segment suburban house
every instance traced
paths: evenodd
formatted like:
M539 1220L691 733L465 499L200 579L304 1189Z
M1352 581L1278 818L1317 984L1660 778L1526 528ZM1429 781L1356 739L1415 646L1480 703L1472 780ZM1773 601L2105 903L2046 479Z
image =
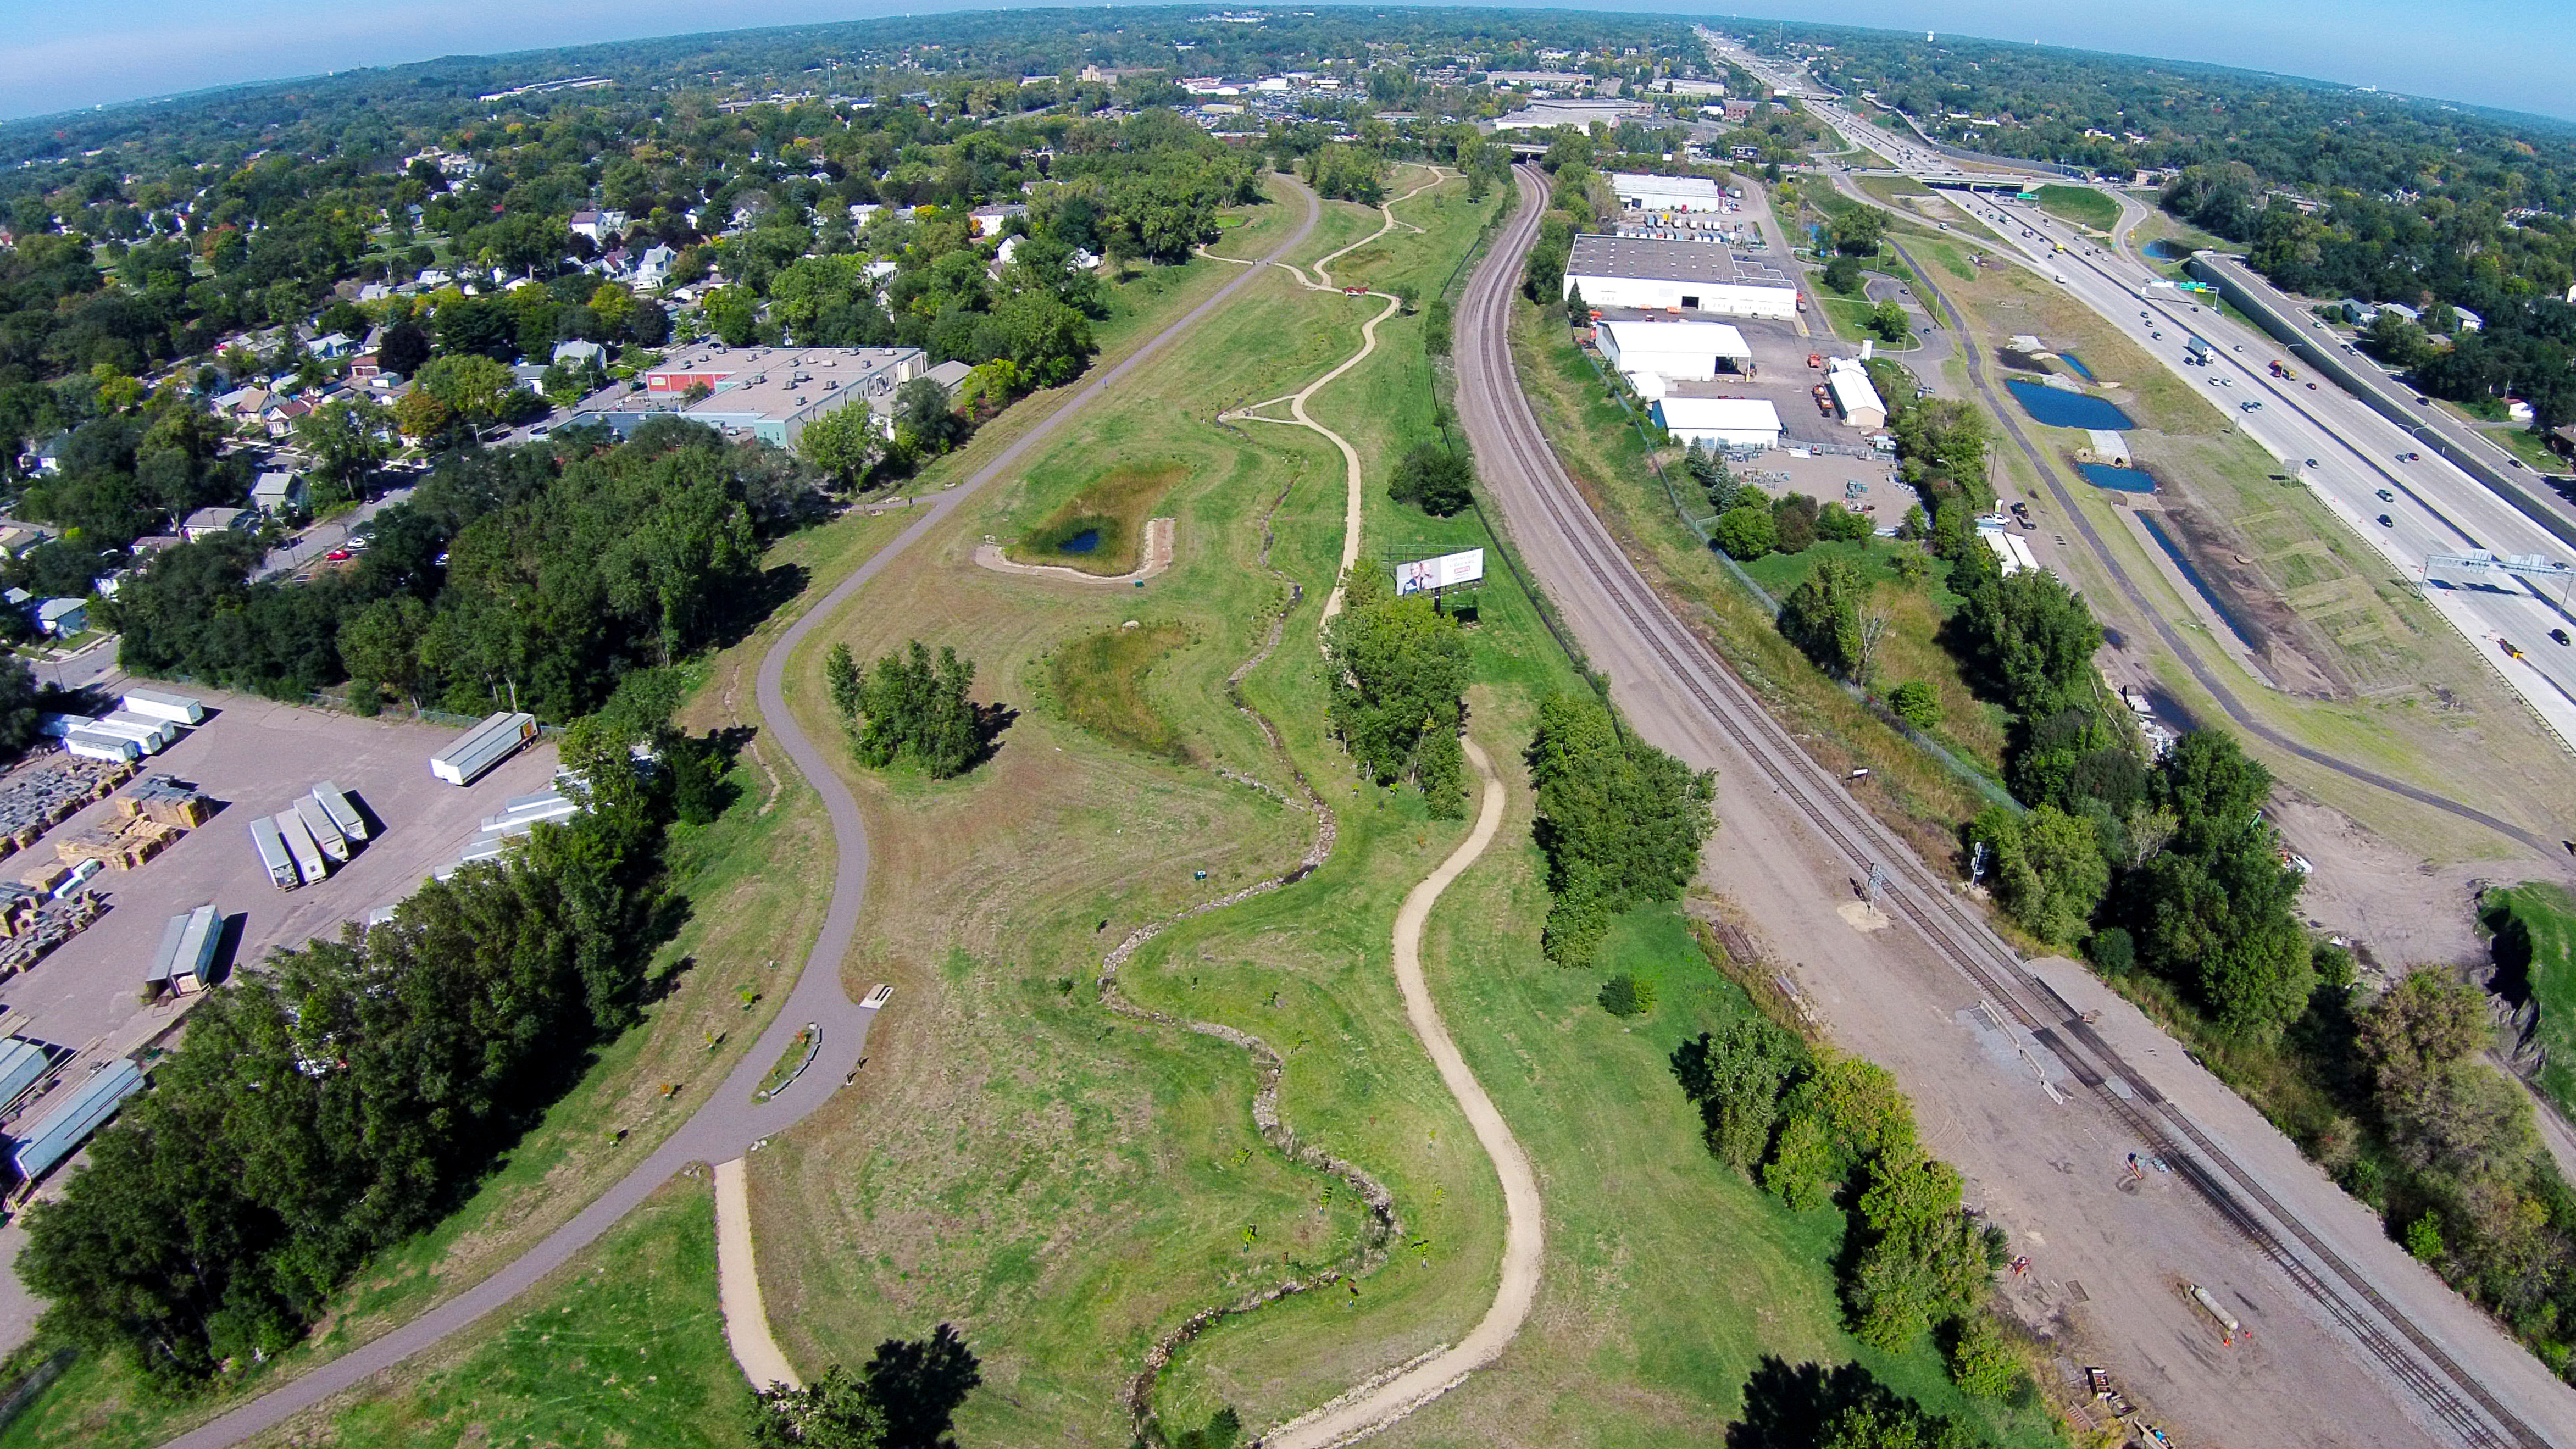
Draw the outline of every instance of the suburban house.
M976 208L968 213L970 232L976 239L997 235L1011 218L1027 216L1028 208L1025 204L1014 203Z
M666 283L677 260L677 253L669 246L657 243L636 258L632 275L632 285L645 290L658 289Z
M609 359L606 348L602 344L578 339L556 343L550 358L551 363L577 368L592 366L606 367Z
M36 606L35 619L39 632L50 637L68 637L83 632L86 627L86 602L83 598L47 598Z
M350 362L349 377L352 382L370 382L382 376L381 355L372 351L354 355Z
M268 471L260 474L252 488L250 497L253 508L262 512L275 513L301 507L308 496L307 486L300 475L285 471Z
M216 506L199 509L189 515L182 525L182 537L189 542L201 541L227 531L245 529L252 517L247 509Z
M624 231L630 219L624 211L615 209L582 210L573 214L568 225L568 230L597 243Z

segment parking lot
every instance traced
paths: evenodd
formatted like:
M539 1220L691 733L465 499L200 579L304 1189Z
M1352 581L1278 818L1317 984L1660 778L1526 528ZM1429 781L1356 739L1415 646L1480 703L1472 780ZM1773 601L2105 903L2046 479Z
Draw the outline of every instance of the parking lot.
M169 774L196 786L219 806L211 819L135 870L102 872L90 884L111 906L103 917L29 970L0 983L0 1029L102 1059L132 1050L169 1026L179 1009L167 1000L148 1008L140 1003L140 983L170 915L211 902L229 918L225 949L236 970L279 946L337 934L341 924L409 893L433 870L454 861L483 818L498 811L504 798L541 789L552 775L554 751L540 743L463 790L432 778L426 759L461 732L441 726L362 719L254 698L199 693L209 717L161 754L142 761L142 774ZM247 834L252 818L275 814L326 777L354 794L374 834L323 882L286 893L270 883ZM105 819L114 807L102 800L59 823L32 847L0 862L0 873L14 877L54 857L53 842Z

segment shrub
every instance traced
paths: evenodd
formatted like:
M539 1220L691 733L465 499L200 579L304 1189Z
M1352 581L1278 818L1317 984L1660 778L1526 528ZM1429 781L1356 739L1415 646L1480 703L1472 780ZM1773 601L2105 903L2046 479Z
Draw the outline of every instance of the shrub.
M1730 557L1742 562L1750 562L1766 555L1777 547L1778 533L1772 514L1767 506L1757 501L1734 508L1721 515L1714 530L1714 543Z
M1656 988L1651 978L1623 972L1612 976L1602 986L1597 998L1600 1005L1613 1016L1625 1018L1642 1015L1652 1010L1657 1000Z
M1908 680L1897 685L1889 695L1888 703L1897 716L1916 729L1928 731L1938 727L1941 719L1941 710L1937 695L1930 685L1921 681Z

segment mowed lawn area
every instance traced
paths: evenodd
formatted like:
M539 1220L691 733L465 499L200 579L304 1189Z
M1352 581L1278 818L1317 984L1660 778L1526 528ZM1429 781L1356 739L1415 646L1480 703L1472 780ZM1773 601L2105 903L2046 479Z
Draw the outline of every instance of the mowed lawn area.
M2052 214L2099 232L2108 232L2118 221L2119 206L2116 200L2100 191L2091 188L2054 184L2040 186L2036 192L2039 206Z

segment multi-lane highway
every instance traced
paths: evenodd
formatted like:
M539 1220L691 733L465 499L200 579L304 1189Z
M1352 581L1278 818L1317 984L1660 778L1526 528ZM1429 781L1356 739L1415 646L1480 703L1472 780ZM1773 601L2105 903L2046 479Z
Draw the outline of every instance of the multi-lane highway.
M2561 740L2576 748L2576 572L2569 548L2556 535L2391 419L2296 361L2273 338L2191 298L2142 260L2032 206L2002 195L1951 190L1950 198L2004 241L2003 252L2069 291L2157 361L2208 394L2211 406L2273 456L2385 559L2393 572L2419 582L2433 607L2491 662ZM1935 186L1962 180L1958 163L1911 138L1868 123L1803 76L1711 35L1711 49L1784 94L1793 94L1848 143L1887 155L1896 170ZM2426 409L2416 426L2440 429L2462 446L2494 452L2492 443ZM2534 562L2542 572L2436 563L2481 553ZM2209 344L2208 362L2193 361L2189 349L2194 336ZM2297 378L2281 379L2269 371L2273 360L2290 362ZM2319 346L2343 346L2321 333Z

